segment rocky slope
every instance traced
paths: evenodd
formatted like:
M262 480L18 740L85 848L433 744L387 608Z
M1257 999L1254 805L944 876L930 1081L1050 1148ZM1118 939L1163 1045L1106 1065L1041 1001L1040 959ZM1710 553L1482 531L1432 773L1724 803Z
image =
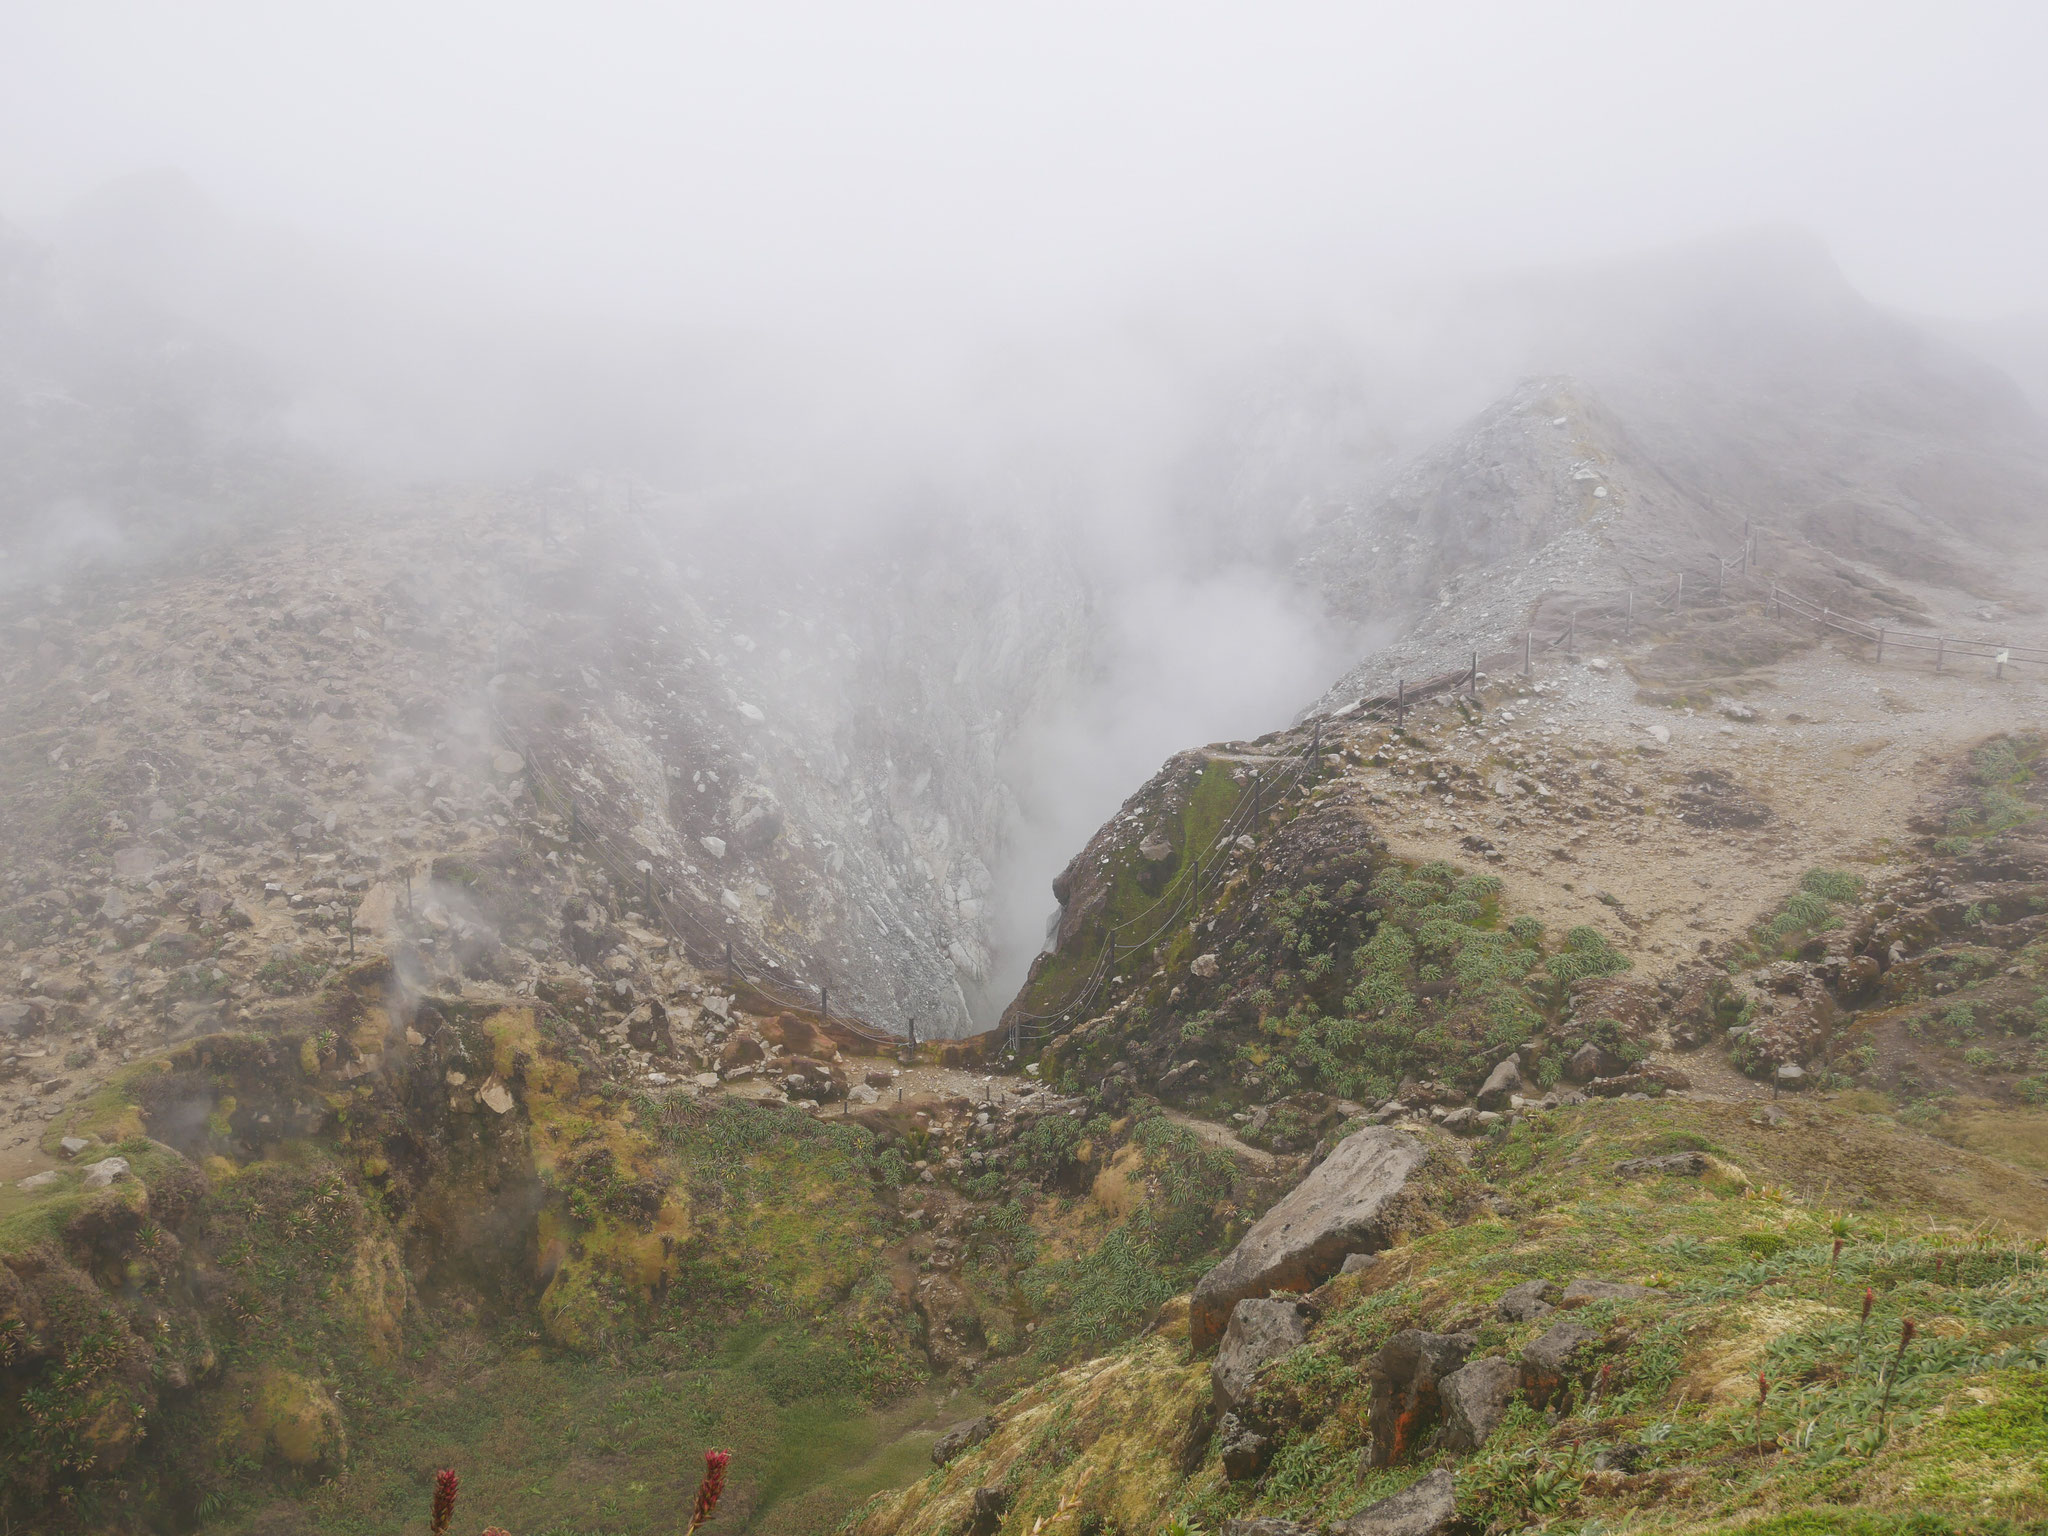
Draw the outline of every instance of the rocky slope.
M482 1516L516 1528L651 1529L684 1501L702 1442L735 1444L735 1525L949 1534L1237 1525L1231 1536L1556 1527L1797 1530L2037 1519L2044 1195L2042 681L2030 667L1931 670L1773 610L1770 581L1887 622L2010 636L2040 583L2037 531L2008 515L2031 483L2039 424L1982 408L1997 390L1853 305L1829 305L1820 365L1778 382L1821 446L1709 477L1755 415L1730 359L1690 354L1652 390L1620 344L1583 350L1266 544L1316 599L1385 635L1294 727L1179 754L1139 789L1059 875L1054 940L996 1032L963 1040L993 970L987 897L1012 814L1002 763L1098 658L1090 580L1050 538L911 519L901 539L838 542L799 522L697 516L619 478L387 497L330 483L331 513L244 523L165 562L13 587L0 617L5 907L0 907L0 1446L9 1516L52 1529L379 1530L418 1516L434 1467L460 1462ZM1613 599L1729 552L1760 530L1762 568L1616 625ZM1554 643L1388 719L1382 688L1512 646L1534 628ZM2004 489L1974 518L1938 448ZM885 1048L845 1015L919 1031L924 1047ZM1869 519L1814 498L1844 480Z

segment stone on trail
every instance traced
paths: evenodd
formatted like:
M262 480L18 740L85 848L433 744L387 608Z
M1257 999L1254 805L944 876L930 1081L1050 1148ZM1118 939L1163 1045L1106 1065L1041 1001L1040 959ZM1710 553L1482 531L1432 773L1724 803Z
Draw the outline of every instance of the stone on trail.
M25 1177L17 1182L17 1188L25 1192L38 1193L55 1185L61 1177L59 1170L50 1169Z
M984 1415L976 1418L955 1423L942 1432L931 1448L931 1459L934 1465L942 1467L963 1452L986 1439L996 1425L992 1417Z
M1439 1468L1401 1492L1377 1502L1348 1519L1332 1523L1328 1528L1329 1536L1435 1536L1449 1529L1456 1519L1454 1478L1448 1469Z
M59 1154L67 1160L74 1159L92 1146L93 1142L86 1138L68 1135L59 1140Z
M1193 1294L1190 1318L1191 1342L1197 1352L1213 1346L1220 1338L1238 1301L1282 1291L1308 1292L1336 1273L1347 1255L1388 1247L1401 1228L1410 1182L1426 1161L1426 1149L1415 1136L1377 1125L1360 1130L1340 1142L1327 1159L1253 1225L1228 1256L1199 1282Z
M1258 1371L1270 1361L1286 1354L1306 1340L1308 1330L1302 1307L1294 1301L1275 1298L1250 1298L1237 1302L1210 1373L1215 1402L1221 1410L1236 1410L1250 1397Z
M1223 1522L1220 1536L1318 1536L1318 1527L1301 1524L1276 1517L1231 1518Z
M1219 956L1214 953L1205 953L1196 957L1189 967L1194 976L1204 979L1213 979L1219 973Z

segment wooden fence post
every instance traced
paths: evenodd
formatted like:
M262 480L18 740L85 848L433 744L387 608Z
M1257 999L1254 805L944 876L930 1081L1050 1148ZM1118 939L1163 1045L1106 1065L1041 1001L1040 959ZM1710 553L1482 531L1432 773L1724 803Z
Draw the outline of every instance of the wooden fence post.
M1685 580L1685 573L1681 570L1677 577L1677 585L1674 600L1674 613L1682 608Z
M1937 635L1937 653L1935 665L1936 674L1942 673L1945 648L1945 636Z
M1876 628L1876 643L1875 662L1882 663L1885 634L1884 626L1880 624Z
M1633 589L1632 585L1627 589L1626 602L1625 633L1632 634L1633 616Z
M1533 648L1533 630L1525 630L1524 669L1525 678L1533 676L1532 652Z
M1397 726L1403 725L1405 720L1405 679L1397 679Z

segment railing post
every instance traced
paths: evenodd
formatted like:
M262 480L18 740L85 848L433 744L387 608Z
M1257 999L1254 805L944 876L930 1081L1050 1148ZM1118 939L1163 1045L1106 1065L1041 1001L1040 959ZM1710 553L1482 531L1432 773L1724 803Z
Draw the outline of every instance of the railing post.
M820 1014L821 1022L829 1020L829 995L828 988L821 984L820 989Z
M1397 679L1397 727L1403 725L1405 720L1405 679Z
M1685 573L1681 570L1677 576L1677 585L1674 600L1674 613L1682 608L1685 580Z
M1533 629L1525 630L1524 665L1523 669L1525 678L1533 677L1533 663L1532 659L1533 645Z
M1568 615L1568 624L1565 648L1567 656L1575 654L1576 626L1576 613L1574 612Z
M1876 649L1874 661L1878 663L1882 663L1885 634L1884 626L1880 624L1876 628Z
M1633 589L1632 585L1627 589L1625 625L1627 633L1632 633L1633 617Z
M1945 650L1945 636L1937 634L1937 655L1935 665L1936 674L1942 673Z

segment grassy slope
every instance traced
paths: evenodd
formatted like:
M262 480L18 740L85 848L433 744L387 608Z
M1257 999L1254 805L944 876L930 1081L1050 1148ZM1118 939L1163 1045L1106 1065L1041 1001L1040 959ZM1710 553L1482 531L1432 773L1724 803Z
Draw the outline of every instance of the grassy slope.
M1825 1529L1867 1517L1878 1530L1914 1512L1955 1520L2048 1518L2041 1366L2048 1363L2048 1275L2036 1234L2048 1223L2048 1192L1996 1162L1924 1139L1881 1118L1792 1104L1779 1125L1727 1103L1626 1102L1556 1112L1483 1144L1475 1169L1492 1181L1500 1214L1417 1239L1366 1275L1332 1282L1312 1340L1269 1372L1257 1412L1283 1431L1275 1463L1258 1484L1225 1483L1213 1447L1190 1478L1177 1471L1190 1413L1207 1398L1206 1369L1169 1330L1047 1383L998 1409L1004 1428L977 1450L868 1511L863 1536L911 1536L948 1529L978 1486L1006 1483L1016 1495L1002 1529L1021 1532L1068 1497L1073 1515L1147 1530L1174 1516L1213 1529L1225 1517L1258 1513L1315 1521L1344 1517L1427 1468L1360 1470L1368 1365L1377 1346L1399 1327L1478 1327L1482 1353L1513 1353L1548 1326L1501 1323L1491 1300L1522 1278L1596 1276L1668 1287L1671 1301L1597 1306L1574 1315L1607 1335L1608 1390L1554 1424L1522 1406L1479 1456L1457 1460L1460 1504L1483 1523L1713 1531L1772 1519L1774 1530ZM1731 1169L1701 1178L1616 1179L1612 1166L1623 1158L1677 1149L1707 1149ZM1920 1332L1899 1363L1886 1438L1877 1444L1878 1383L1909 1315ZM1592 1471L1597 1448L1626 1441L1646 1447L1635 1475ZM1759 1368L1772 1384L1760 1421L1754 1409ZM1868 1329L1858 1323L1864 1287L1875 1295ZM1847 1235L1831 1272L1832 1238Z

